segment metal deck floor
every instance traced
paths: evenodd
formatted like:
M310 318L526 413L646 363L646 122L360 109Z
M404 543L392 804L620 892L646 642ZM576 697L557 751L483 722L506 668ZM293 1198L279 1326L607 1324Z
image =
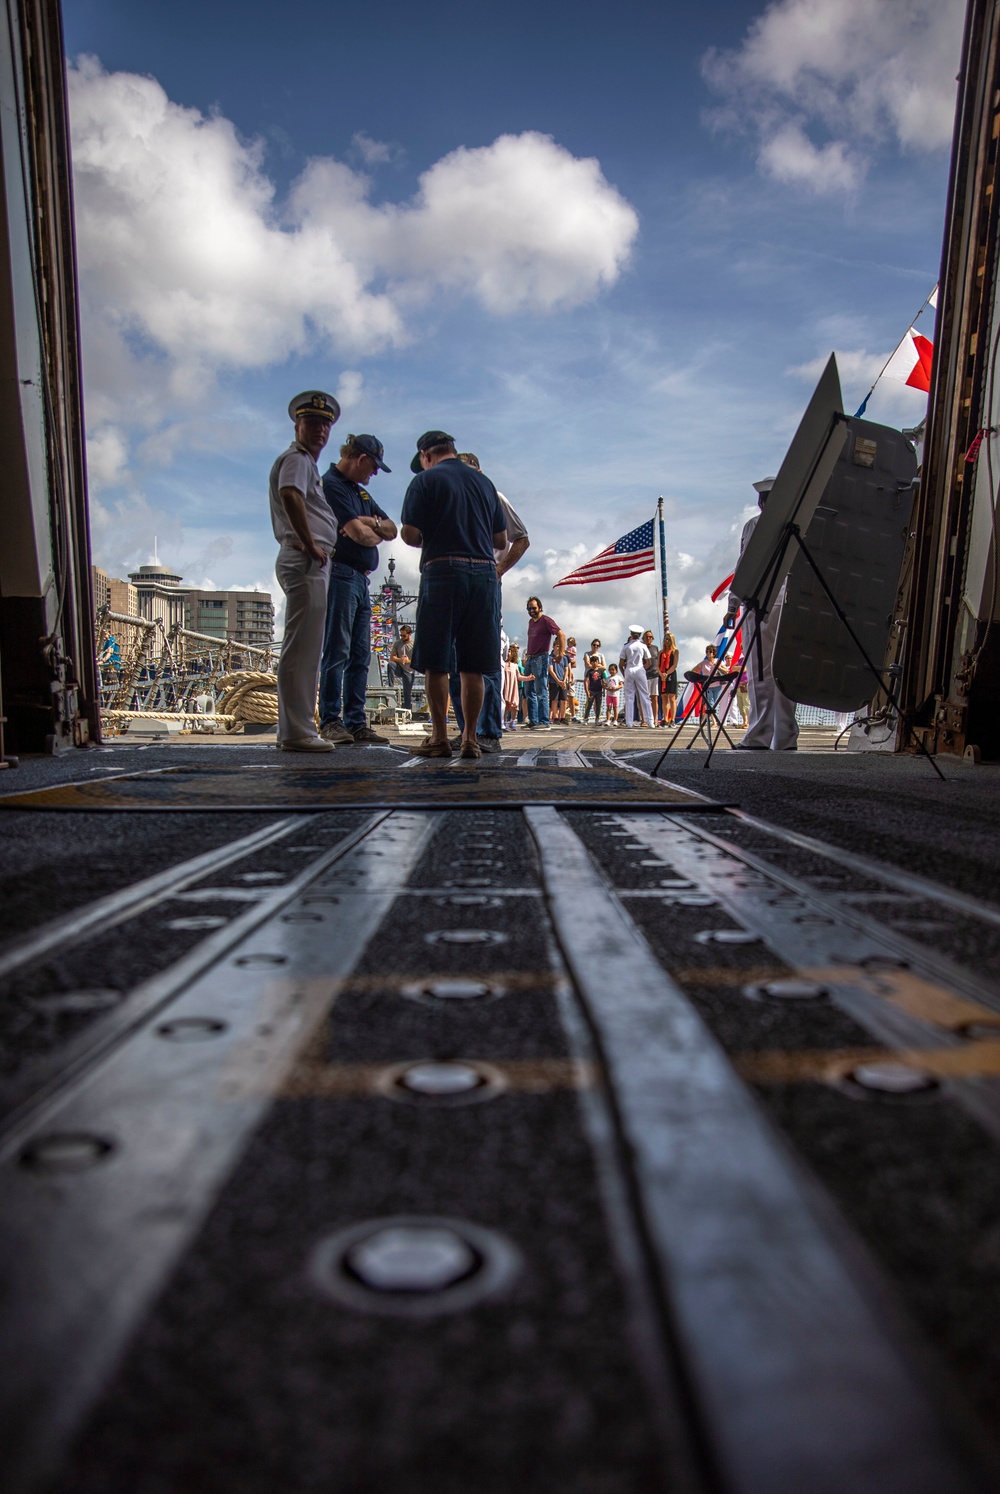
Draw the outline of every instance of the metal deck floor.
M208 814L3 812L6 941L0 948L0 1213L5 1221L0 1326L5 1486L18 1491L185 1491L552 1490L612 1494L653 1491L966 1491L996 1486L990 1430L1000 1422L994 1305L999 1284L1000 918L994 873L1000 774L956 766L943 786L918 762L805 754L719 759L706 774L692 752L668 759L670 779L733 806L692 815L645 805ZM26 764L0 791L66 781L77 763ZM149 767L178 762L174 748L141 752ZM260 748L226 747L227 762L260 761ZM139 760L134 747L110 754L118 770ZM635 777L656 759L629 752Z

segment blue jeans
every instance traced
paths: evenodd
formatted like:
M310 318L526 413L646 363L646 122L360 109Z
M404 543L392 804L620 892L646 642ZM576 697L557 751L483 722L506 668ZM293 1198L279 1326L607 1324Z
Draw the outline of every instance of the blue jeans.
M548 672L550 660L549 652L539 655L528 656L525 661L525 671L535 678L525 682L525 699L529 724L533 726L548 722L549 718Z
M341 721L348 730L356 731L366 725L365 702L370 658L371 608L367 576L342 563L331 562L325 637L321 665L319 700L321 727Z
M502 668L492 672L483 674L484 700L476 733L482 737L500 739L502 731ZM464 732L464 713L461 706L460 689L461 675L454 670L449 679L449 692L459 731Z

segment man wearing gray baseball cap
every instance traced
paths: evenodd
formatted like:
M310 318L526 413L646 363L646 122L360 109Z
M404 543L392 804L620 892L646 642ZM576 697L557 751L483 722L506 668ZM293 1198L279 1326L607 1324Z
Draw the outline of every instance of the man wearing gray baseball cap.
M286 598L284 634L277 672L278 714L277 746L287 751L328 752L334 748L318 736L314 720L320 663L326 619L329 557L337 542L337 522L324 494L316 462L341 411L336 399L322 391L308 390L294 398L287 409L295 430L294 440L272 465L269 486L270 509L273 531L280 547L274 571Z

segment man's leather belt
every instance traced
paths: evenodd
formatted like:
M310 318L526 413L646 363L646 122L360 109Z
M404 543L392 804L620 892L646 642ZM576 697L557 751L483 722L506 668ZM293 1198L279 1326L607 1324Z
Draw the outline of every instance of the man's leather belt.
M448 561L457 561L474 564L496 566L495 560L488 560L484 558L454 555L436 557L423 562L424 568L431 565Z

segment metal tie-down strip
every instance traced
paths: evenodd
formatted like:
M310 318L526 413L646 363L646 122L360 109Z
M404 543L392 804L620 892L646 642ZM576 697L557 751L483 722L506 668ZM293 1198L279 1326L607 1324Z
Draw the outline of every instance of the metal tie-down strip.
M524 809L537 846L554 924L603 1059L688 1372L725 1489L736 1494L881 1494L957 1494L987 1487L968 1466L922 1379L899 1345L898 1330L874 1272L824 1197L788 1154L691 1005L657 961L572 830L552 808Z
M836 893L821 892L751 853L719 840L711 831L693 829L666 814L619 817L622 828L661 859L665 870L672 869L714 897L734 920L760 936L781 959L824 987L831 1001L882 1043L905 1050L958 1048L966 1041L961 1029L970 1023L987 1022L1000 1008L995 988L942 956L871 920ZM1000 1138L1000 1085L982 1076L948 1079L949 1092L993 1135ZM620 897L650 895L622 889Z
M98 899L70 913L46 923L7 944L0 954L0 979L55 949L61 950L96 933L102 933L173 896L193 882L293 833L309 823L314 815L295 815L181 863Z
M266 919L273 917L323 870L344 856L391 812L386 810L369 817L359 828L349 832L290 881L262 890L254 905L188 950L179 960L134 987L120 1005L51 1054L31 1064L14 1081L0 1085L0 1155L17 1145L25 1127L37 1124L40 1111L60 1089L138 1027L146 1023L185 986ZM313 816L284 821L259 835L248 837L176 867L177 880L150 878L141 901L131 899L127 888L121 896L122 914L112 920L116 925L158 903L187 896L183 890L194 880L304 826ZM79 928L91 932L88 907L79 911Z
M200 972L170 1004L167 1021L148 1022L61 1093L29 1135L0 1163L0 1214L5 1222L8 1249L0 1266L0 1443L4 1448L5 1494L28 1494L58 1463L61 1449L102 1387L132 1329L196 1231L299 1052L334 1003L339 990L400 892L438 822L439 816L399 811L384 819L359 845L332 865L329 851L302 875L295 898L271 909L245 938ZM98 1144L92 1163L71 1171L24 1164L43 1149L47 1138L92 1138Z

